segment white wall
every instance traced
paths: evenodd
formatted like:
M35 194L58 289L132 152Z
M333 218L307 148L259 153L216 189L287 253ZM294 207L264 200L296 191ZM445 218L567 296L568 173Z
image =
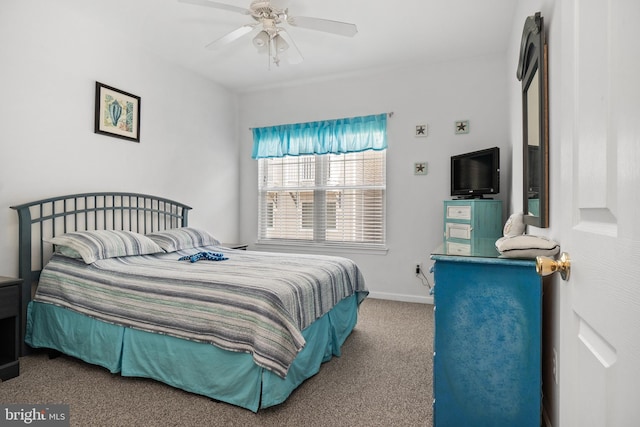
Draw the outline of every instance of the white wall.
M191 224L212 230L221 240L236 240L238 236L238 153L236 139L236 98L232 93L194 74L136 49L134 42L119 39L108 30L108 23L93 22L61 2L4 0L0 6L0 94L0 231L0 275L15 276L17 272L17 215L9 206L43 198L80 192L111 191L139 192L162 196L192 205ZM93 133L95 80L141 96L141 140L140 144Z
M0 44L0 83L4 100L0 105L0 231L0 275L17 274L17 215L8 206L47 197L78 192L117 190L157 194L193 205L191 224L209 229L222 240L255 241L256 231L256 162L250 159L251 139L248 127L388 112L396 113L389 121L387 222L388 250L387 255L351 254L362 266L374 296L429 302L427 290L414 275L415 263L422 263L425 270L430 267L429 254L442 239L442 200L448 198L450 155L496 145L502 147L502 197L509 205L510 183L510 142L508 138L504 58L500 56L468 59L460 62L411 66L349 76L341 79L242 95L240 104L235 95L213 83L136 48L134 40L123 40L110 29L108 22L95 22L64 2L5 0L0 7L0 38L8 42ZM96 80L142 97L141 140L139 144L93 133L94 84ZM471 121L470 135L453 135L453 122L463 118ZM414 126L425 123L429 125L429 138L413 138ZM413 163L428 161L428 176L413 176Z
M417 65L349 76L330 81L317 81L302 85L243 94L239 101L240 150L241 239L253 245L257 235L257 162L251 159L252 137L249 128L253 127L391 112L395 113L388 121L387 186L387 254L355 253L338 253L356 260L362 270L373 297L421 302L431 301L427 289L415 276L415 265L420 262L426 271L432 265L428 255L443 241L443 200L449 198L449 167L451 155L496 146L501 147L502 165L502 185L499 197L509 204L511 143L508 138L508 119L506 75L504 57L500 55L432 65ZM455 120L469 120L471 132L465 135L454 135ZM428 175L415 177L413 170L414 162L428 161ZM428 138L414 138L414 131L417 124L429 124Z

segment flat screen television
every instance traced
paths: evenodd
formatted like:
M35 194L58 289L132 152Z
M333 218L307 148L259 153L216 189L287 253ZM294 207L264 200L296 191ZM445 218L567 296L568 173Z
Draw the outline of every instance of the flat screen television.
M451 196L459 198L483 198L484 195L493 194L498 194L500 189L500 162L499 147L495 147L487 149L451 156Z

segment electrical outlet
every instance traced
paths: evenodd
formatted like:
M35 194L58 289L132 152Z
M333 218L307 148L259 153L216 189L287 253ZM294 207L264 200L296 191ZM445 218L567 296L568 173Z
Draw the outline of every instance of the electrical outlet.
M558 385L558 363L557 352L555 348L553 348L553 365L552 370L553 368L553 374L554 380L556 385Z
M416 264L415 270L415 274L418 275L421 273L421 266L420 264Z

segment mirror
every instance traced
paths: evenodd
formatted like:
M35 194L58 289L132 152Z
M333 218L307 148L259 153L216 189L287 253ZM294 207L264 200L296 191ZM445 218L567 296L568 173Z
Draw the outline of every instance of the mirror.
M517 77L522 83L523 129L523 204L524 220L526 224L544 228L548 227L549 213L548 110L547 47L544 32L543 19L539 12L526 18L523 32L517 73Z

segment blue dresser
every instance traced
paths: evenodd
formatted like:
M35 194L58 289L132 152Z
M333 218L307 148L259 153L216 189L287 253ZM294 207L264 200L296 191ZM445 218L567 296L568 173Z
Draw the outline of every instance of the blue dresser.
M435 286L434 403L434 426L479 427L485 426L496 427L539 427L541 423L541 342L542 280L536 272L534 260L520 260L499 258L496 250L474 251L467 256L449 255L445 244L433 253Z

